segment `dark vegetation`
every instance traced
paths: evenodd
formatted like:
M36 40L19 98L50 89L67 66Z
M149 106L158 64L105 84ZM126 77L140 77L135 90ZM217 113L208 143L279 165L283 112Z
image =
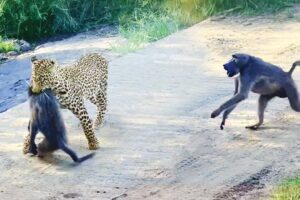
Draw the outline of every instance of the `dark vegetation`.
M0 35L3 37L24 39L28 41L36 41L46 37L64 33L72 33L88 29L104 24L117 24L124 35L128 37L132 32L135 36L139 33L143 40L153 41L165 36L179 29L195 23L207 17L230 9L243 14L253 14L265 12L275 12L294 3L300 2L300 0L0 0Z

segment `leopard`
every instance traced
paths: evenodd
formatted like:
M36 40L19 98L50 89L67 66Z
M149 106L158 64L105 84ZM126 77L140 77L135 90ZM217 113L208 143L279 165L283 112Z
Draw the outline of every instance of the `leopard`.
M56 97L62 108L65 108L71 111L79 120L85 135L88 142L88 148L91 150L95 150L99 148L99 142L95 135L95 130L99 128L102 125L107 106L107 92L108 70L108 61L101 55L97 53L91 53L83 56L74 64L64 67L59 66L57 62L52 59L39 59L35 56L31 57L32 68L30 85L32 85L32 93L39 93L46 89L51 89ZM93 122L89 116L86 108L84 102L86 99L88 100L97 107L97 111L96 118ZM26 154L29 150L29 143L28 139L31 136L26 136L23 147L23 153Z

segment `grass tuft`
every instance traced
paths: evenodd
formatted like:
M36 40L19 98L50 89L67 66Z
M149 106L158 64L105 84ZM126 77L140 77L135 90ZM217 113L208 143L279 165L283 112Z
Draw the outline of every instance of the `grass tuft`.
M121 35L127 38L127 43L119 46L114 47L113 50L117 52L122 51L126 52L127 51L131 52L136 50L147 45L147 43L155 41L165 37L169 35L174 32L178 31L178 24L171 17L166 14L157 13L145 12L141 10L137 10L135 13L134 20L126 23L128 17L124 16L120 18L120 22L119 31Z
M274 194L273 192L271 200L299 200L300 198L300 177L296 177L298 178L291 179L283 182L279 187L275 189Z
M15 50L15 46L14 46L13 42L5 41L4 42L0 36L0 53L7 53L7 52Z
M143 45L139 43L129 42L124 42L124 43L116 45L111 45L111 50L115 53L119 54L120 55L124 55L129 53L134 52L139 49L143 47Z

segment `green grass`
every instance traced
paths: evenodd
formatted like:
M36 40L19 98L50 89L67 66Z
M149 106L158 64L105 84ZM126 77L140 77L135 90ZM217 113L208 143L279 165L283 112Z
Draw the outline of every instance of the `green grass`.
M166 15L151 13L152 12L147 13L141 12L142 16L137 19L133 21L128 23L121 21L121 24L119 29L121 34L127 38L132 42L142 43L145 42L152 42L169 35L169 34L178 30L178 25L174 22L172 18Z
M169 35L174 32L192 25L210 16L218 14L230 13L234 12L241 15L252 16L267 13L275 13L287 7L291 6L295 3L299 3L300 0L224 0L164 0L158 5L153 3L158 1L145 1L148 3L146 7L136 8L133 12L126 15L122 15L119 19L119 28L121 35L128 39L128 43L113 48L114 51L125 52L129 51L130 52L144 46L148 43L160 39Z
M115 53L122 55L127 54L133 52L134 52L138 49L142 48L144 46L140 43L136 43L130 42L131 43L125 42L127 43L115 45L111 45L111 50Z
M141 10L137 10L134 17L132 21L126 23L127 17L123 16L120 20L119 31L121 35L127 38L127 42L121 45L112 47L112 50L122 54L134 51L140 48L145 46L147 43L155 41L165 37L169 35L174 32L178 31L178 24L171 17L166 14L147 12Z
M120 33L129 40L128 47L122 48L127 49L138 48L146 43L160 39L176 31L196 23L210 16L218 14L233 9L236 13L244 15L255 15L265 13L277 12L296 3L300 3L300 0L30 0L0 0L0 35L10 38L18 38L30 41L36 41L46 37L64 33L71 33L92 28L104 23L109 24L111 23L119 25Z
M274 200L299 200L300 198L300 177L299 177L285 181L279 186L275 190L273 194L271 199Z
M13 43L11 42L5 41L4 42L0 36L0 53L4 53L15 50L15 47Z
M10 38L21 38L30 41L35 41L47 37L63 33L70 33L88 29L102 23L116 23L121 12L126 12L131 8L130 4L135 1L127 0L47 0L0 0L0 35Z

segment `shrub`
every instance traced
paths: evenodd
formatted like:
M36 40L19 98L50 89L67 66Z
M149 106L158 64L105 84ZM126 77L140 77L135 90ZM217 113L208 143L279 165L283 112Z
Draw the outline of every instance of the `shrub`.
M238 9L239 13L254 14L265 12L275 12L284 7L300 2L300 0L0 0L0 35L10 37L19 38L31 41L38 40L45 37L62 33L70 33L91 28L103 23L119 23L121 32L127 35L134 34L136 39L143 37L150 41L158 39L165 36L179 28L185 27L195 23L207 17L232 8ZM137 33L140 31L148 34Z

